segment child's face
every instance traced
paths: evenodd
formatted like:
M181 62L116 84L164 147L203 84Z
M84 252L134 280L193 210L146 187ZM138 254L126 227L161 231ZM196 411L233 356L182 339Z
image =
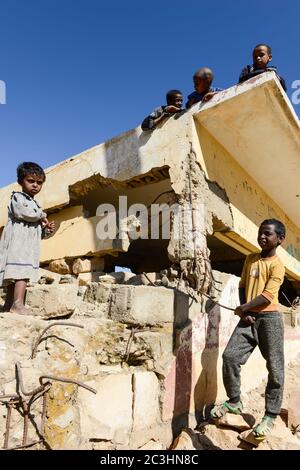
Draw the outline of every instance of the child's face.
M25 178L19 183L22 187L23 192L24 192L30 196L33 197L40 192L44 182L43 177L35 174L26 174Z
M258 243L262 250L263 251L269 251L275 248L283 242L284 238L284 236L282 236L278 235L273 224L269 225L267 224L265 225L261 225L258 232Z
M183 100L183 98L181 94L176 94L172 96L171 95L169 102L170 100L169 105L170 105L174 106L180 109L182 108Z
M268 63L272 60L272 55L268 53L268 49L264 46L261 46L253 50L253 62L256 67L259 68L263 69L267 67Z
M207 77L206 78L202 78L198 76L194 76L193 78L195 91L200 94L201 94L207 91L210 87L212 81L211 78Z

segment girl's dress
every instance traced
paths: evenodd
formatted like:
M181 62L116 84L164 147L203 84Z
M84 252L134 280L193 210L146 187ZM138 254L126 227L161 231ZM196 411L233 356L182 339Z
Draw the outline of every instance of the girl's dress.
M8 208L8 222L4 228L0 242L0 286L4 286L15 280L25 279L33 282L37 282L40 256L40 244L42 233L41 219L48 217L42 210L35 200L24 192L13 192L11 198Z

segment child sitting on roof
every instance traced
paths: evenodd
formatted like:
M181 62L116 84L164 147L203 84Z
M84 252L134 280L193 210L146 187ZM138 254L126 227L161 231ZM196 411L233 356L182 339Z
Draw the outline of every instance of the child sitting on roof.
M144 119L141 125L143 131L147 131L155 129L156 126L167 118L176 113L182 110L183 96L180 90L173 89L168 91L166 95L166 99L167 105L164 105L157 108L148 116Z
M210 87L214 78L214 75L212 70L206 67L202 67L194 73L193 79L195 91L188 96L188 100L186 104L186 108L188 109L194 104L202 101L204 102L209 100L218 92L222 89Z
M239 83L241 83L264 72L273 71L275 72L281 84L285 92L286 90L286 85L285 81L282 77L278 75L276 66L269 66L269 63L272 59L272 50L270 46L266 44L258 44L253 51L253 65L247 65L242 71L239 77Z

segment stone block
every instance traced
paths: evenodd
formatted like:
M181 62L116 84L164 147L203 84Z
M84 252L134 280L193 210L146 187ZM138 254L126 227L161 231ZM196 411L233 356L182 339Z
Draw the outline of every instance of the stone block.
M132 385L132 374L113 374L103 377L99 377L97 380L85 383L98 391L96 395L84 389L80 389L78 393L78 400L80 413L81 433L82 437L88 439L97 439L113 441L117 444L126 444L128 443L132 425L132 406L133 402Z
M121 272L114 272L107 274L103 273L103 274L99 276L99 282L107 284L123 284L128 281L133 277L135 277L134 273L129 272L125 272L119 271Z
M102 273L103 272L99 272L95 271L97 272L83 272L79 274L78 275L79 286L86 286L92 282L98 282L99 278L99 277Z
M100 258L94 257L96 258L84 259L80 258L76 259L73 263L72 270L74 274L87 273L95 272L96 271L100 273L103 272L104 268L104 258Z
M171 450L203 450L203 447L200 442L198 438L198 436L192 429L186 428L181 431L181 432L179 436L175 438L175 439L171 446Z
M251 429L255 422L255 418L250 415L236 415L231 413L227 413L222 417L218 420L218 425L230 427L236 429L240 431L243 431Z
M38 285L27 289L26 300L26 306L32 311L33 315L38 315L44 318L60 317L71 314L74 310L79 302L80 298L78 295L78 286L75 284L55 284L53 285Z
M188 304L188 295L175 293L174 290L161 287L141 286L112 286L112 299L110 313L112 319L123 322L143 325L147 324L152 325L163 323L175 323L176 326L182 325L186 323L189 315Z
M65 260L67 259L61 258L63 259L54 260L49 263L49 270L60 274L71 274L71 268L70 263Z
M133 378L134 403L133 416L133 430L143 429L151 426L155 424L160 420L159 403L159 391L160 389L159 382L156 376L153 372L135 372Z

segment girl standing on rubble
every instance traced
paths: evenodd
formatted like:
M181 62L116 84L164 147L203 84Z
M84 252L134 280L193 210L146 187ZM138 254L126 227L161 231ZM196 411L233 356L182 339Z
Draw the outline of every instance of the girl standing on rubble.
M44 171L38 164L30 162L24 162L17 167L17 179L23 191L12 193L11 199L8 209L8 222L4 228L0 242L0 286L6 290L6 298L3 311L20 314L30 314L29 310L25 308L24 303L25 294L28 281L33 282L37 282L38 276L40 249L40 240L45 237L53 233L55 228L55 222L48 222L47 215L40 207L34 198L41 190L46 178Z

